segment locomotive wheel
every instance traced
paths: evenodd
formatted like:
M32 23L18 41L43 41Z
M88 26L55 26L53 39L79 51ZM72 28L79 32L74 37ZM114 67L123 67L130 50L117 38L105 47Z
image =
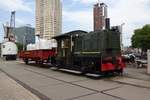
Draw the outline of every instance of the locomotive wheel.
M121 68L118 73L119 73L119 75L123 76L123 69Z
M119 76L123 76L123 69L119 69L115 71L114 74L118 76L121 75Z
M86 74L87 72L87 67L81 67L81 70L82 74Z

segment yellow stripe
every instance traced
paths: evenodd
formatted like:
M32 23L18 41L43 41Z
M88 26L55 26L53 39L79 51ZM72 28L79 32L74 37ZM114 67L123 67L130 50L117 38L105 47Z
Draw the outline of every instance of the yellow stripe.
M75 54L100 54L100 52L75 52Z
M97 54L101 52L99 52L80 52L83 54Z

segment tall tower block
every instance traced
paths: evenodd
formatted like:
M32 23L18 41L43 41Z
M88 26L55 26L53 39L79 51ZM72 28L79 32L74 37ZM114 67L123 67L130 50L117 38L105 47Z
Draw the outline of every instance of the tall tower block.
M107 17L107 5L103 3L98 3L94 5L93 12L94 18L93 16L94 20L94 31L102 30L105 29L105 20Z
M56 35L59 35L62 31L62 4L60 0L36 0L36 35L38 35L42 38L50 40L48 39L50 39Z

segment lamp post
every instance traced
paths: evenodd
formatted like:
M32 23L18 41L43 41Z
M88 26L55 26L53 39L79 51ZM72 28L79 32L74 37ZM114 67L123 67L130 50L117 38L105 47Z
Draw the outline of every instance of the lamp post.
M126 23L122 23L120 26L120 41L121 51L123 51L123 27L125 24Z
M27 42L27 33L25 33L23 37L23 50L25 51L26 50Z

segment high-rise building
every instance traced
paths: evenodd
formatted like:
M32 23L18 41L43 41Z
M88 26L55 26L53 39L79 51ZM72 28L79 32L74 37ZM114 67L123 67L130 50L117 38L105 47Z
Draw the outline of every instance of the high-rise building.
M93 13L94 17L94 31L102 30L105 29L105 20L107 17L107 5L103 3L98 3L94 5Z
M38 35L42 38L46 39L50 39L56 35L59 35L62 31L62 5L60 0L36 0L36 35Z

